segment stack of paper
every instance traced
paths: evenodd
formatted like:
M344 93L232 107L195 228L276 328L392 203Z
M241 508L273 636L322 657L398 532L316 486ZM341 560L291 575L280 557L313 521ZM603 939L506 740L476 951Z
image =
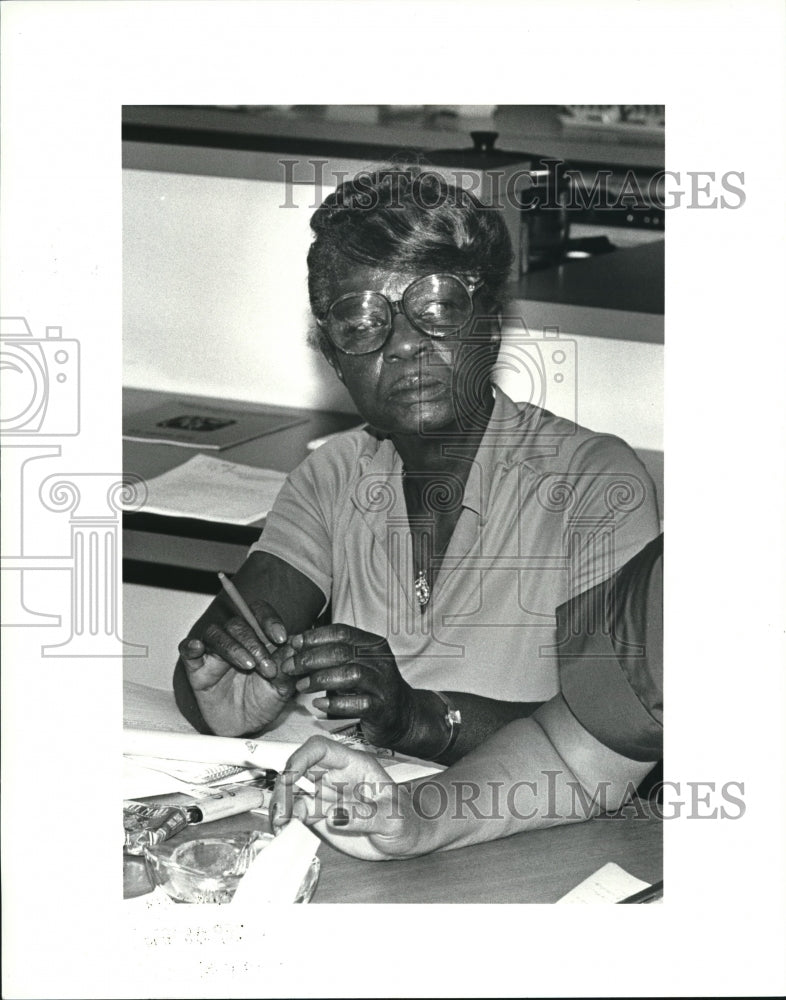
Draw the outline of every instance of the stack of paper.
M442 770L440 766L372 747L358 736L357 728L339 724L346 732L330 732L338 726L335 720L318 719L297 704L270 733L255 739L199 735L180 715L171 693L131 682L124 682L123 799L130 799L184 790L188 786L221 783L255 777L262 770L282 770L289 758L309 736L320 735L330 737L351 747L373 753L394 781L400 782L426 776Z
M147 481L147 500L142 508L142 512L244 525L252 524L266 516L273 504L286 478L284 473L235 463L199 453L183 464Z

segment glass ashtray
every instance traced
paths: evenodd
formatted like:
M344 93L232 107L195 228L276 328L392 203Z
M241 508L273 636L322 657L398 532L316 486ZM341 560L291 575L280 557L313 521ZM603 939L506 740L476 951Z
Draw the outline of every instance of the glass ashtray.
M179 835L174 839L144 849L144 855L153 880L175 901L183 903L227 903L231 901L239 883L253 861L274 838L272 834L256 831L220 836L207 836L198 829L192 834ZM308 903L316 887L320 869L319 859L314 857L294 899L293 903Z

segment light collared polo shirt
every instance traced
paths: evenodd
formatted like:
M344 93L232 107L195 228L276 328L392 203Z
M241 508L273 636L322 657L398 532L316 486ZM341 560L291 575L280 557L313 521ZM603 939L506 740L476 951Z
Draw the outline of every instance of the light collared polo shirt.
M289 477L268 517L262 537L251 549L272 553L306 575L324 594L334 620L386 637L403 676L414 687L468 692L502 700L547 701L559 691L555 612L559 605L610 576L660 532L654 483L633 451L621 439L592 432L530 404L514 403L497 387L493 413L473 458L456 445L473 463L463 490L445 485L434 492L433 505L457 503L462 509L424 613L415 598L412 544L403 489L401 459L392 442L363 427L336 436L307 458Z

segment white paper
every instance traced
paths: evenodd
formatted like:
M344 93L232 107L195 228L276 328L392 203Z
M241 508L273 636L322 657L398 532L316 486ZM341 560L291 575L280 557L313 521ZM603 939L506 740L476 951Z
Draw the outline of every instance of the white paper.
M299 820L292 819L276 837L254 860L240 882L232 900L232 905L255 906L260 904L293 903L299 889L320 844L319 838L306 828Z
M183 464L147 481L148 496L141 512L192 518L243 525L251 524L266 516L273 504L286 478L285 473L239 464L199 453Z
M396 783L401 783L414 780L438 773L444 769L442 766L425 763L419 763L412 761L388 761L382 760L380 762L392 780Z
M157 730L124 729L123 753L132 757L162 758L161 769L172 772L165 762L200 762L206 764L232 764L243 767L283 770L289 757L298 749L302 741L286 741L261 738L257 740L242 738L207 736L196 733L170 733ZM426 776L443 770L442 766L408 760L376 758L396 783ZM341 736L331 737L330 733L316 730L327 737L341 741Z
M177 707L173 691L160 689L124 679L123 686L123 724L125 728L134 729L159 730L168 732L191 733L197 732L194 728L182 715Z
M232 764L238 766L282 770L291 754L299 747L301 743L262 739L258 740L241 738L204 735L196 733L170 733L152 730L124 729L123 740L123 751L126 755L164 758L175 761L189 761L210 764Z
M609 862L561 898L558 903L580 904L587 903L617 903L640 890L648 888L650 884L631 875L615 863Z

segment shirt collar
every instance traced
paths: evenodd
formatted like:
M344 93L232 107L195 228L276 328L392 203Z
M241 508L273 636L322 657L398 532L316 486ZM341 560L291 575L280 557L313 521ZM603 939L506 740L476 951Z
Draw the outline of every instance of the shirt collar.
M499 476L515 463L518 457L516 453L520 442L521 411L498 386L493 386L495 400L491 416L477 450L464 490L463 504L482 518L486 517L493 488Z
M496 481L511 465L520 463L521 453L522 408L516 404L498 387L494 386L494 405L490 419L479 444L464 488L462 504L482 518L486 516L492 491ZM402 460L389 437L377 441L375 449L371 439L369 451L360 460L361 474L352 495L352 502L362 513L406 520L407 513L401 485Z

